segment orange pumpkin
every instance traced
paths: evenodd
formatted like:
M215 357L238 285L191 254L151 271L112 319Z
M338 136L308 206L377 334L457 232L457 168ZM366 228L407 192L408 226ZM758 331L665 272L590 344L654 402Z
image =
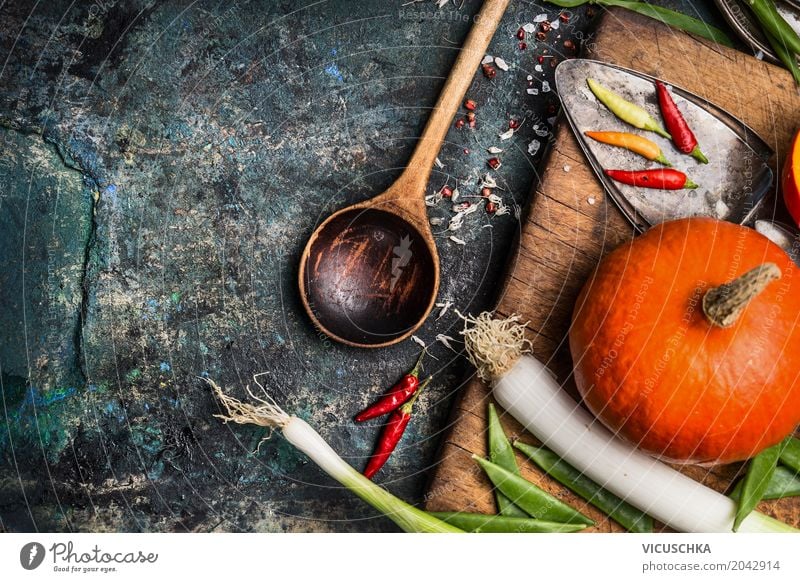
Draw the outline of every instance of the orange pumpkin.
M781 183L784 201L789 212L796 224L800 226L800 130L795 135L783 167Z
M793 431L800 421L800 272L784 251L753 229L707 218L689 218L661 224L605 256L579 296L569 336L577 386L587 406L609 429L648 452L669 461L708 464L748 459Z

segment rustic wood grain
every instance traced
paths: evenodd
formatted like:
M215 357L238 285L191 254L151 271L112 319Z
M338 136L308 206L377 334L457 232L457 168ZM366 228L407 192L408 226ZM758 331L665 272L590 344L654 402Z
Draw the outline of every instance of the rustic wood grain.
M607 197L586 162L568 125L562 120L556 132L548 159L521 232L497 306L501 314L519 313L529 321L535 356L548 364L574 396L577 391L570 379L571 362L565 340L574 301L585 279L603 255L633 236L633 229ZM800 126L800 100L789 72L746 55L685 34L648 19L624 11L612 10L604 16L588 57L628 67L681 86L737 116L759 134L776 152L775 161L784 159L793 131ZM485 455L486 406L490 399L486 386L474 379L466 386L453 411L448 435L444 440L426 498L427 509L493 512L497 511L489 482L470 458L473 453ZM598 524L588 531L621 531L620 526L538 471L518 454L522 474L593 518ZM684 467L680 470L718 491L726 491L742 467L738 464L712 468ZM800 503L794 498L761 503L760 510L800 527ZM508 434L527 442L535 442L512 417L505 415L501 418Z

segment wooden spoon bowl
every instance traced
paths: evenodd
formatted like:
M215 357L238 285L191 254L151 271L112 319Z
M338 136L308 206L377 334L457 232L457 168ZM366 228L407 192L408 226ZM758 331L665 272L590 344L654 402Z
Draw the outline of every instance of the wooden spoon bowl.
M323 223L309 242L306 257L301 266L300 286L304 304L315 324L333 338L349 345L378 347L399 341L411 334L432 309L438 290L438 258L429 232L422 231L399 214L368 206L347 208L334 214Z

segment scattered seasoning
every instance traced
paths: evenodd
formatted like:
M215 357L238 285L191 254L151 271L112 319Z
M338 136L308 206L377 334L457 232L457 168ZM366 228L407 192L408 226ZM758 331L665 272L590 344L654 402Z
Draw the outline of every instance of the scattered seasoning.
M552 29L554 30L558 30L560 26L560 22L557 20L550 22L550 24Z
M553 114L556 112L556 105L552 102L547 105L547 113L552 115Z
M476 121L474 118L468 121L470 122L468 123L470 128L473 129L476 127ZM469 153L469 151L465 149L465 153Z
M509 67L507 63L501 58L499 57L495 57L494 61L496 66L502 70L504 71L508 71Z
M551 23L549 21L545 20L540 23L540 31L544 33L546 33L550 31L552 27Z
M539 90L540 89L531 87L527 89L527 94L532 95L537 95L539 94Z
M471 110L467 112L466 116L465 116L468 121L474 121L476 117L476 115L473 110L472 112Z
M458 129L462 129L465 124L465 123L464 119L460 118L455 122L455 127Z
M569 22L570 17L568 13L564 12L563 12L559 15L559 19L563 22L565 23Z
M487 148L487 152L491 154L498 154L503 152L503 149L500 148L495 146L490 146L492 147Z
M543 72L543 68L542 65L538 64L534 66L534 68L536 72Z
M567 39L563 44L566 50L574 52L576 50L576 46L574 42L570 39Z
M546 21L547 21L547 14L543 13L538 15L534 18L534 22L536 23L540 23Z
M496 213L497 209L497 205L493 202L487 202L485 206L485 209L488 214L492 214Z
M509 121L508 126L509 124L509 129L516 129L520 127L520 123L517 119L513 118L512 117Z
M423 350L416 362L413 369L402 377L390 390L370 406L358 413L355 417L355 422L363 422L389 413L395 410L411 398L420 386L419 375L422 368L422 361L427 351Z
M463 151L464 154L467 155L470 153L470 150L466 148L464 148Z
M425 348L427 347L425 343L422 339L415 335L412 335L410 339L422 347Z
M555 68L559 62L557 58L553 57L550 61L550 68Z
M449 240L458 245L466 245L465 241L455 236L449 236ZM438 335L437 338L438 340Z
M456 187L454 190L453 188L451 200L452 202L456 202L460 194L458 189Z
M566 163L563 167L563 171L566 173L569 173L571 169L571 166L567 164Z
M542 85L541 89L543 93L551 92L551 88L549 82L545 80L546 81L542 81Z
M589 197L587 200L587 201L590 205L594 205L596 201L597 200L593 197Z
M483 187L481 191L482 198L483 197L487 198L492 195L492 191L491 189L487 187Z
M516 34L516 37L520 40L525 40L526 34L526 33L523 27L519 28Z
M546 33L541 31L540 31L536 33L536 39L540 41L542 41L546 40Z
M443 163L440 161L438 157L436 157L434 161L434 163L439 169L443 169L445 167Z
M482 66L484 64L490 64L494 61L494 57L490 55L486 55L482 60L481 62Z
M544 57L543 55L539 55L537 59L538 63L540 64L544 63L545 58Z
M464 103L464 108L471 112L475 110L477 106L476 102L475 101L471 99L467 99Z
M487 63L482 65L482 69L484 76L490 79L494 79L496 76L496 69L491 65Z
M530 155L536 155L536 154L539 150L541 146L541 144L538 140L534 140L530 142L528 146L528 150L527 150Z
M522 26L522 28L526 33L530 34L534 32L535 32L536 28L535 24L531 23L526 23L526 24Z
M501 161L496 157L491 157L487 162L489 166L493 169L498 169L501 165Z
M439 194L444 198L451 198L453 194L453 190L447 185L445 185L440 189Z
M429 221L432 226L440 226L444 223L444 219L440 217L431 217Z
M526 50L527 48L527 43L522 41L518 43L518 46L520 50Z

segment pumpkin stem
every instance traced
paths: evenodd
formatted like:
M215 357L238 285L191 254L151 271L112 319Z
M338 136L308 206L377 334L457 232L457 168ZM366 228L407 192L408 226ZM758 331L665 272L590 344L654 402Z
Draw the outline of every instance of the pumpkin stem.
M781 278L782 274L778 266L773 263L764 263L730 282L708 290L703 297L702 306L704 314L711 323L719 327L729 327L735 323L749 302L758 295L773 281Z

